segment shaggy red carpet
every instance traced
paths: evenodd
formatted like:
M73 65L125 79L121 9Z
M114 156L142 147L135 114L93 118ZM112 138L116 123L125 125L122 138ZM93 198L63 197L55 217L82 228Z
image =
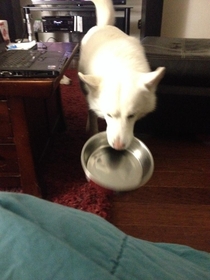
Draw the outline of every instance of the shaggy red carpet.
M46 199L61 204L97 214L105 218L109 218L111 205L110 202L112 194L111 192L87 182L86 178L81 166L80 159L81 150L84 144L87 139L87 135L85 130L87 115L87 105L84 97L80 90L76 69L71 69L66 72L66 76L70 78L72 82L70 85L61 85L61 89L62 101L67 128L65 132L56 133L53 145L53 151L50 155L46 165L46 169L44 178L46 185Z

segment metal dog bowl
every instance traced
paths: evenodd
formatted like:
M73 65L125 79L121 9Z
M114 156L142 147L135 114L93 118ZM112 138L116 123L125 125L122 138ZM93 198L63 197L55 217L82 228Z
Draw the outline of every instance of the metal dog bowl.
M118 151L110 147L107 140L106 132L101 132L90 138L85 144L81 153L81 163L87 179L102 187L117 191L124 191L133 190L145 184L152 176L154 169L154 161L151 153L147 147L138 139L134 137L131 144L127 150Z

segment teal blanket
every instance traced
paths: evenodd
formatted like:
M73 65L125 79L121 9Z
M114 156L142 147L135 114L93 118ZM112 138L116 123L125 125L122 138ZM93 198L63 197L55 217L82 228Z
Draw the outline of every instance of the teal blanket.
M186 246L149 242L137 239L127 235L103 219L95 215L59 205L27 195L21 194L15 194L0 192L0 279L17 280L66 280L70 279L81 280L109 280L116 279L125 280L156 279L194 280L210 279L210 254L205 252L198 251Z

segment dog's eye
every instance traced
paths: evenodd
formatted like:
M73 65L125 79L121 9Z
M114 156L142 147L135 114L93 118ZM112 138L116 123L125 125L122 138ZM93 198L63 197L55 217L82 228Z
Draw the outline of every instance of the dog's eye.
M112 115L111 114L107 114L108 117L112 118Z
M134 118L135 114L130 114L130 115L126 117L129 119L130 119Z

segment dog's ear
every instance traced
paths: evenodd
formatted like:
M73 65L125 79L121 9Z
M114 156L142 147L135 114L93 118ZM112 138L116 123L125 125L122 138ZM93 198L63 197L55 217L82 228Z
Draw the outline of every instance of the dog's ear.
M158 84L163 77L165 73L165 67L160 67L158 68L154 71L147 73L145 73L141 74L141 81L143 80L144 85L149 89L156 87L157 87Z
M83 74L80 72L78 72L78 75L81 81L85 83L89 88L96 89L98 88L101 82L101 78L97 76L93 75L87 75Z

